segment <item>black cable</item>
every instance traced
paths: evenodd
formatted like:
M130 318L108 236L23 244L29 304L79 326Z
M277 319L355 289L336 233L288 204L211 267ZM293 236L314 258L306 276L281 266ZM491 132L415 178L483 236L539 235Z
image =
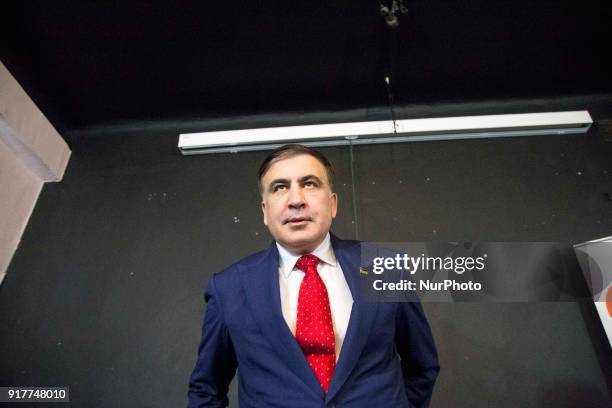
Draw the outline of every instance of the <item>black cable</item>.
M393 75L395 72L396 62L395 57L397 53L398 39L398 35L396 30L390 30L388 35L389 37L387 43L387 58L385 70L385 75L384 79L387 93L387 99L390 113L394 128L394 133L397 133L396 118L397 120L395 109L394 98L391 85L391 79L395 77Z

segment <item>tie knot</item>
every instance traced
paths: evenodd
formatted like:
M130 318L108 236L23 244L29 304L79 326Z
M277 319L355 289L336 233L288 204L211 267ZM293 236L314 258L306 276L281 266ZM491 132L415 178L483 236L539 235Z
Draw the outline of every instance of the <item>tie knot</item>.
M319 258L314 255L310 254L308 254L300 257L296 263L296 267L306 273L307 273L308 269L313 268L316 270L317 265L319 261Z

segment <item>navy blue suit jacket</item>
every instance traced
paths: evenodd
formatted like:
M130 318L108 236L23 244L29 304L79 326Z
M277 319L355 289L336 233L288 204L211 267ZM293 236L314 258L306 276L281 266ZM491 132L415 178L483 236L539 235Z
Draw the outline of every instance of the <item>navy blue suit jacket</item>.
M211 277L205 296L207 304L197 362L190 379L188 398L190 407L225 407L228 403L228 387L238 367L240 407L317 408L332 406L340 407L422 407L428 405L439 368L436 349L429 326L420 304L416 302L363 302L359 287L360 245L358 241L345 241L331 235L331 243L336 257L342 268L354 300L346 335L328 392L325 394L282 315L278 274L279 256L275 242L268 249L250 256Z

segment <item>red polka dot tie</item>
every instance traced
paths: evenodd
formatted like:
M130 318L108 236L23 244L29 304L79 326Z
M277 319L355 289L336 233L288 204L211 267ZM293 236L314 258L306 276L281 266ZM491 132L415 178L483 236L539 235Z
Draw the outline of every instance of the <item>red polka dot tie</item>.
M298 298L296 329L296 339L304 353L307 360L319 381L323 389L327 393L335 365L335 351L333 327L328 294L326 288L317 271L318 258L313 255L304 255L296 262L296 267L306 273L300 287Z

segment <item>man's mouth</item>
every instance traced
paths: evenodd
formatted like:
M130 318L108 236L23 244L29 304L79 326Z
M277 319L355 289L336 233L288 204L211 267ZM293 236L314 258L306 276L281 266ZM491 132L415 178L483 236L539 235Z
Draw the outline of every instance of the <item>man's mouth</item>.
M309 217L303 217L299 216L301 217L292 217L287 219L282 223L284 224L297 225L308 222L313 220Z

